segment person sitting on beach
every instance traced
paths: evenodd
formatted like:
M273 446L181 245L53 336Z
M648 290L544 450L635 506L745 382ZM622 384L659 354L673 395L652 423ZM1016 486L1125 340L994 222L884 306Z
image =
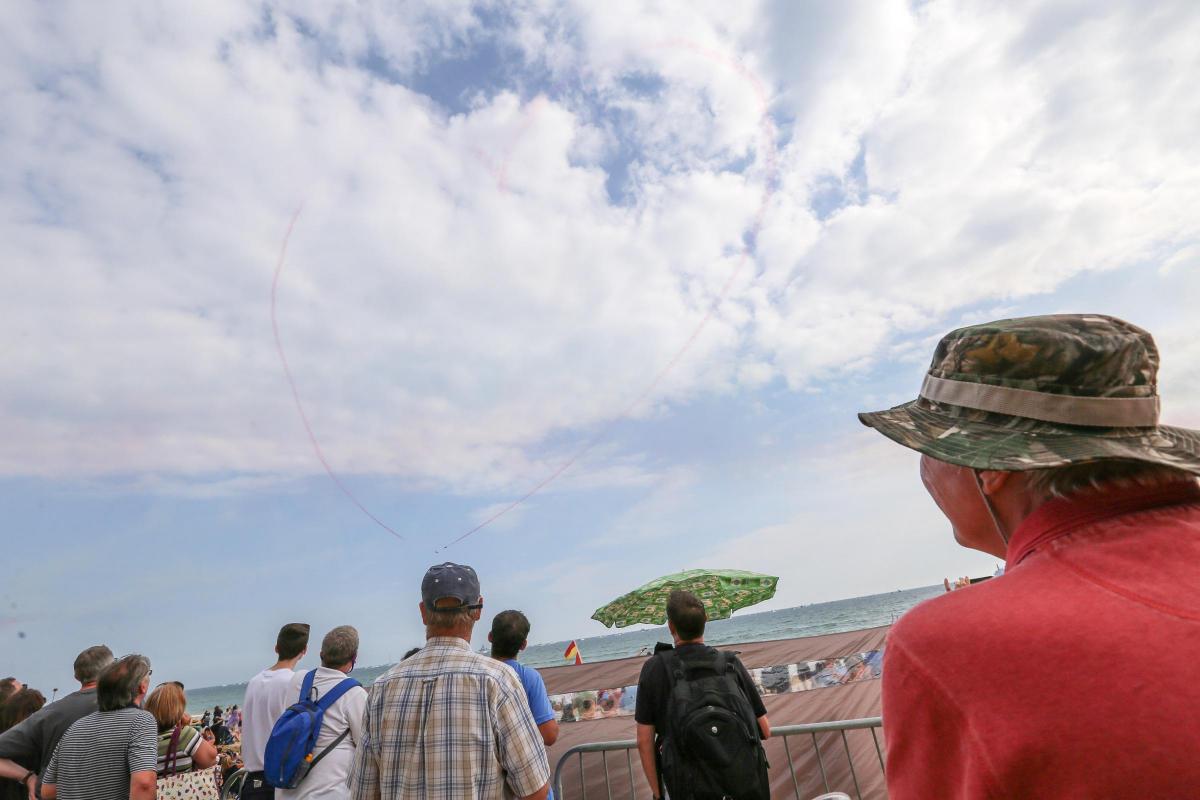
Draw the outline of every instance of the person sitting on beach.
M186 711L186 694L175 683L166 683L157 687L146 699L145 709L154 716L158 730L157 751L157 774L159 778L190 771L208 769L217 762L217 750L213 743L205 740L197 729L190 724L190 716Z
M375 681L368 698L362 745L358 748L351 781L353 800L396 800L417 797L427 800L498 800L514 796L528 800L545 800L550 783L546 752L516 673L503 663L472 651L470 641L475 623L479 620L483 605L478 577L469 566L446 563L430 567L422 580L419 609L428 641L419 652L395 665Z
M38 776L49 763L62 736L73 723L97 710L96 681L101 671L114 661L111 650L107 646L100 645L84 649L76 658L73 665L75 679L80 682L80 689L41 709L22 722L0 735L0 778L23 782L31 795L35 795L40 784Z
M290 691L290 683L297 665L307 652L310 625L302 623L290 623L283 626L278 633L275 649L278 658L275 664L257 674L248 682L242 706L242 758L247 774L240 793L241 800L274 800L274 790L267 782L263 773L265 750L273 725L294 700Z
M349 797L348 779L354 760L356 748L362 742L364 714L368 693L360 686L354 685L337 699L325 712L313 752L322 756L296 789L277 789L277 800L304 800L308 798L336 799ZM323 639L320 652L321 666L316 669L312 684L315 699L319 699L345 680L354 667L358 656L359 634L354 627L346 625L333 628ZM295 672L289 687L291 703L299 703L307 672ZM326 752L337 741L333 749Z
M1199 685L1190 679L1161 686L1135 670L1123 680L1112 680L1113 665L1141 663L1148 654L1165 654L1170 665L1200 662L1200 583L1195 579L1200 547L1200 431L1161 426L1156 386L1159 356L1151 334L1129 323L1101 315L1057 315L1004 320L957 329L940 339L918 399L890 410L860 414L861 422L921 454L920 473L926 489L949 521L958 544L1007 560L1004 576L925 601L901 617L889 631L881 681L889 795L894 800L957 797L1061 798L1193 796L1200 783ZM1070 670L1053 675L1047 664L1070 664Z
M674 646L656 647L654 656L644 663L640 673L635 704L636 740L642 767L654 798L662 798L662 784L666 784L667 793L674 800L691 800L692 796L685 787L684 774L690 765L676 762L674 771L669 769L660 773L661 756L666 737L672 733L669 723L672 710L672 686L666 659L671 658L688 661L711 656L717 652L703 642L707 613L701 600L694 593L675 589L669 595L666 608L668 627L674 641ZM736 655L730 654L738 687L756 718L761 739L770 738L770 726L765 707L749 673Z
M213 723L209 729L213 733L215 741L218 746L227 746L233 744L236 740L226 725L222 722L218 720Z
M146 656L132 654L112 663L99 676L97 690L97 711L76 721L63 735L44 773L41 797L45 800L152 800L156 794L157 725L153 716L139 707L149 687L151 667Z

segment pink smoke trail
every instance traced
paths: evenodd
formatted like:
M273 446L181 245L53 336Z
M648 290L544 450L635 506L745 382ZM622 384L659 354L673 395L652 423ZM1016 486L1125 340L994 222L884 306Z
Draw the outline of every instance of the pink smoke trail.
M769 115L769 97L760 80L741 63L719 52L682 40L669 40L660 46L684 48L731 68L750 83L758 98L761 110L760 121L766 164L763 193L737 264L706 312L684 343L655 375L648 385L576 452L551 473L518 498L494 513L472 528L435 551L439 553L465 540L521 505L555 480L586 455L605 438L616 423L628 415L658 388L662 381L678 364L698 339L728 295L752 254L752 242L756 242L771 198L775 191L778 169L774 127ZM506 163L497 171L502 190L507 177Z
M299 415L315 454L325 471L336 486L357 508L377 525L402 542L404 537L381 520L363 505L333 470L322 450L305 411L283 347L276 315L278 283L285 263L287 250L295 225L303 208L302 205L296 209L289 222L281 247L271 286L270 303L270 315L276 348Z

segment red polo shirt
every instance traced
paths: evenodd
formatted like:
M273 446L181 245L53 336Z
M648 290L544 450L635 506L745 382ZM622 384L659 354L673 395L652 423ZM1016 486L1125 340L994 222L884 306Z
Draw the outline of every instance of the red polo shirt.
M962 798L1200 798L1200 486L1191 481L1163 487L1106 491L1081 498L1049 500L1026 519L1010 539L1005 576L924 602L902 617L889 633L883 675L883 709L889 794L892 800Z

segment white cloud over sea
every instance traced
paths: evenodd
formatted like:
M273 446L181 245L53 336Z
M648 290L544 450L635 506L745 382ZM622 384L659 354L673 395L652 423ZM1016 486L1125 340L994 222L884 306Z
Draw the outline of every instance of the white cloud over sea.
M968 319L1085 309L1126 315L1159 335L1168 420L1200 426L1200 360L1186 299L1200 297L1200 49L1200 13L1194 3L762 2L737 4L682 2L158 2L8 4L0 9L0 343L0 477L90 497L113 492L201 501L272 502L324 481L275 350L270 314L271 280L290 218L300 208L277 293L279 331L312 429L337 474L415 496L455 498L420 517L425 530L452 531L485 521L595 439L598 443L546 490L598 505L583 539L537 556L527 574L553 568L560 607L586 606L614 580L585 566L588 550L647 542L650 572L755 549L801 566L832 519L820 499L854 494L821 483L805 453L868 453L851 412L907 399L938 334ZM711 491L733 465L781 482L756 515L704 535L682 554L676 528L736 500ZM893 514L921 545L861 571L853 591L895 588L891 576L941 568L926 499L918 495ZM536 504L492 533L512 539L555 507ZM868 541L889 517L882 507L846 525ZM912 476L875 477L877 495L900 499ZM728 293L680 359L673 361L724 291ZM837 590L818 579L796 602ZM864 469L909 469L880 455ZM566 611L545 628L567 632ZM347 504L345 527L365 523ZM733 415L738 437L719 436Z

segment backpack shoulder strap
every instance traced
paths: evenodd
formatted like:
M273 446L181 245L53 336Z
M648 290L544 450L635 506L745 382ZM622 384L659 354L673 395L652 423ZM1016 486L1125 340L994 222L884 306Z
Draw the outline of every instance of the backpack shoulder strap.
M315 669L308 672L303 680L298 701L302 703L308 699L312 691L316 671Z
M351 689L360 685L357 680L350 678L345 678L325 694L326 695L318 700L317 705L319 709L322 713L329 709L338 699Z
M722 671L729 691L740 696L744 701L743 715L745 720L756 739L761 740L761 734L751 701L748 692L757 692L753 684L744 686L737 672L737 666L740 662L737 651L722 651L720 655L722 659Z

